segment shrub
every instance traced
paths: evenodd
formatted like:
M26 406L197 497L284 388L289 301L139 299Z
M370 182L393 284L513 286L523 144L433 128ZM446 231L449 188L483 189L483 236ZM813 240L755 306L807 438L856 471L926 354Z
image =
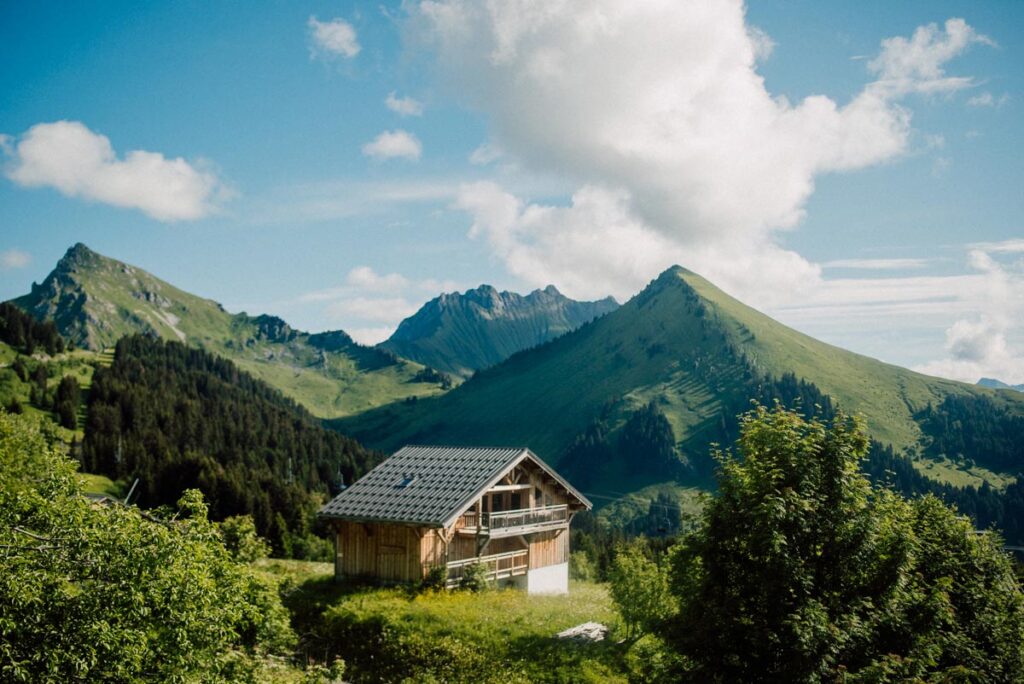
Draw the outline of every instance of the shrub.
M228 517L222 522L218 526L224 546L235 560L244 563L250 563L270 555L270 546L268 542L257 535L255 525L250 515Z
M460 586L464 589L475 592L486 590L489 586L488 571L486 564L480 563L474 563L464 568L463 575Z
M255 679L266 654L286 652L294 640L275 582L234 561L222 543L219 530L207 518L207 509L199 491L187 490L174 511L144 513L133 507L96 505L84 497L74 462L64 456L58 438L25 417L0 414L0 549L0 669L0 680L7 682L66 681L230 681Z
M448 572L447 567L443 565L438 565L430 568L420 585L420 590L438 590L446 588L447 584Z

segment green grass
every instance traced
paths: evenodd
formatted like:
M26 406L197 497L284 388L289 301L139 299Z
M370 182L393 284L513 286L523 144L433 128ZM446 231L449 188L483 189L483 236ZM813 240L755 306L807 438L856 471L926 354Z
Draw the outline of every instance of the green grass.
M96 474L83 473L79 473L79 479L82 481L84 493L95 495L105 495L114 497L120 499L124 497L127 489L125 483L120 481L116 482L105 476Z
M680 502L684 530L695 524L701 514L707 492L697 487L687 487L672 483L651 485L611 500L601 500L595 501L599 509L598 518L614 527L625 527L631 521L648 513L651 502L655 500L659 494L670 493ZM623 494L612 491L609 495Z
M333 653L342 656L347 662L346 679L355 682L386 681L406 681L491 682L625 682L626 645L618 644L614 638L595 644L577 644L553 638L559 631L592 620L617 628L619 624L605 585L573 582L568 596L529 596L518 590L493 590L477 593L454 591L416 593L404 588L383 588L333 583L331 565L272 560L259 563L260 569L284 579L283 592L297 632L305 635L304 647L310 655Z
M964 487L968 486L979 487L986 482L997 489L1003 489L1015 480L1015 475L998 473L976 465L970 465L947 458L937 459L918 458L914 460L914 468L927 477L959 487Z
M92 380L96 367L102 364L102 355L86 350L76 349L50 357L41 355L26 356L4 343L0 343L0 407L7 407L15 397L21 405L23 413L49 423L65 441L69 442L73 439L81 441L84 435L85 407L85 398L92 384ZM22 382L9 367L19 355L30 369L41 363L46 365L48 373L47 387L52 393L65 375L76 378L83 393L83 402L79 406L77 427L73 431L59 426L53 412L30 404L31 386L30 382Z

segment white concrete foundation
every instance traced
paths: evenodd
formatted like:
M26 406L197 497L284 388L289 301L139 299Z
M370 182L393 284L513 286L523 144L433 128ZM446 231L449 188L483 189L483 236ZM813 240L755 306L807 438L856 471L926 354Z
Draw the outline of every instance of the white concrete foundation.
M528 594L568 594L568 562L556 565L548 566L528 571L526 578L526 587Z

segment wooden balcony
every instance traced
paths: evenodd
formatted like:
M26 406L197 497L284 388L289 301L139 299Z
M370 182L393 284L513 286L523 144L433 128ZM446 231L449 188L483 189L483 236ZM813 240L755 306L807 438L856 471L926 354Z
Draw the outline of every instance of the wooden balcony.
M524 549L515 551L472 558L447 563L447 587L454 588L461 584L466 568L479 563L484 565L487 569L487 581L494 581L527 574L529 567L528 550Z
M570 518L567 504L534 508L482 513L479 521L477 511L469 511L463 515L458 526L458 532L462 534L479 535L494 538L513 536L541 531L567 528Z

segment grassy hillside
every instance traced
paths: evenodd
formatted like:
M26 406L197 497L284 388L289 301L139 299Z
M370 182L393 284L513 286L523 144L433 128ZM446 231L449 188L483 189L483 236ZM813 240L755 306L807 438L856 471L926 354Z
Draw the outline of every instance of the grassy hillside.
M1010 394L926 376L828 345L791 329L738 302L692 272L677 267L666 272L623 307L547 345L515 355L501 365L483 372L446 395L408 405L388 406L336 424L380 449L391 449L406 443L526 445L556 464L576 437L598 420L614 431L635 410L652 402L670 423L682 457L699 458L706 454L710 442L729 437L729 415L744 409L749 399L758 396L765 379L792 374L817 386L845 409L863 414L875 439L902 449L919 446L923 435L914 414L950 395L987 397L1015 413L1024 413L1024 402ZM618 464L593 464L604 475L596 485L606 491L631 492L658 481L628 460Z
M66 441L82 441L84 425L84 402L80 410L76 428L68 429L61 427L53 411L53 395L62 378L68 376L75 378L84 394L89 390L95 370L106 362L105 356L86 350L76 350L66 351L52 356L38 352L32 355L22 353L6 343L0 342L0 407L10 411L16 404L21 413L39 418L49 423L59 436ZM41 373L42 383L36 383ZM41 386L45 386L45 391L40 391Z
M525 296L484 285L462 293L443 294L427 303L412 316L404 320L390 338L378 346L404 357L415 360L447 373L468 378L474 371L495 365L517 352L547 342L615 309L618 305L613 298L590 302L575 301L564 296L553 286L536 290Z
M424 367L379 350L359 346L342 331L313 335L294 330L278 317L227 313L219 303L187 293L135 267L95 253L80 243L70 249L42 284L34 285L30 293L12 301L38 319L54 321L63 336L79 347L96 351L112 347L122 336L141 333L196 346L229 358L253 375L271 384L321 417L345 416L401 399L434 395L442 391L437 381L422 374Z
M302 649L318 660L341 656L346 662L345 680L357 683L374 682L628 682L628 644L618 644L614 638L588 645L553 638L561 630L592 620L617 628L618 619L604 585L573 581L569 596L529 596L518 590L481 592L428 592L419 594L403 589L334 584L329 565L270 560L260 563L261 570L285 579L284 600L292 615L294 630L303 636Z

